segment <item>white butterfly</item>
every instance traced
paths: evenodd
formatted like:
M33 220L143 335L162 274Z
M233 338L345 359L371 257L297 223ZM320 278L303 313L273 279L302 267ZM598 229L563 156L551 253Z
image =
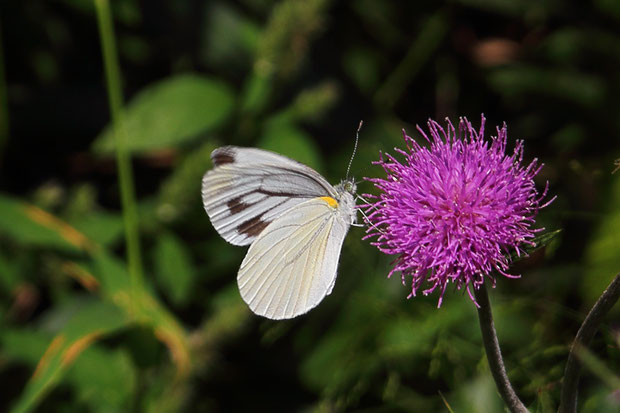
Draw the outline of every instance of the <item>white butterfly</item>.
M335 281L339 257L344 239L351 225L356 223L355 202L355 183L347 179L333 187L319 174L309 167L278 154L260 149L226 146L214 150L210 156L215 167L204 175L202 183L202 196L205 209L214 227L225 240L234 245L251 245L238 272L237 280L241 296L254 313L272 319L292 318L305 313L316 306L332 291Z

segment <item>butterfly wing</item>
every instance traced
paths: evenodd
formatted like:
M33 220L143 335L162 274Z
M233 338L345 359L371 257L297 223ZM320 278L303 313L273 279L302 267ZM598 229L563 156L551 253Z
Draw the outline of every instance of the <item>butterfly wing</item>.
M317 198L306 201L287 211L283 215L266 227L251 245L241 265L237 279L241 296L253 312L271 319L293 318L314 308L327 295L331 293L335 281L339 257L343 242L352 221L354 200L351 196L350 202L338 204L333 198Z
M235 245L247 245L253 242L256 238L267 226L288 209L306 200L323 196L336 197L335 189L319 174L311 168L281 155L260 149L225 146L212 151L211 157L215 167L204 175L202 183L202 195L204 207L214 227L225 240Z

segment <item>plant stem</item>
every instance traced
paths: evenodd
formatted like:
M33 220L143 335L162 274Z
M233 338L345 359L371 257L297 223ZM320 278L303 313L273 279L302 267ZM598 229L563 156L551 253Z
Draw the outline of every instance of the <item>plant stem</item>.
M107 84L109 107L113 125L116 147L116 155L124 223L127 249L128 269L131 284L132 304L140 303L139 296L143 289L143 280L137 212L134 191L132 167L130 157L126 148L127 133L125 128L122 110L123 102L118 57L114 38L113 23L108 0L94 0L96 8Z
M483 283L480 288L474 291L475 297L478 304L478 314L482 335L483 343L490 369L501 397L512 413L526 413L528 410L518 397L515 392L508 378L503 361L493 320L491 308L487 291Z
M594 305L580 327L574 340L570 350L565 370L561 392L559 413L571 413L576 412L577 406L578 384L581 367L578 357L579 348L589 345L605 316L614 305L620 299L620 273L618 273Z

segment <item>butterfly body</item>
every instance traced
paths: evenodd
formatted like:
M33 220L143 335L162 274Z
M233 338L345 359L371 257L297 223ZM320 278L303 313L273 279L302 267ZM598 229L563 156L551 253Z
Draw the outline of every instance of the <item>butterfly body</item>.
M238 271L237 280L241 296L254 313L273 319L293 318L314 308L333 289L342 244L350 226L356 222L355 205L355 183L346 180L334 187L311 168L278 154L258 149L227 146L215 150L211 156L215 167L204 175L202 186L203 205L214 227L225 240L235 245L251 245Z

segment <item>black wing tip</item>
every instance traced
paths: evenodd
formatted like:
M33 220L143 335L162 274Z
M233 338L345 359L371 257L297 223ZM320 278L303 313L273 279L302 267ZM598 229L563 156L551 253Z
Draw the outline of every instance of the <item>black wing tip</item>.
M234 147L230 146L224 146L226 147L221 147L214 150L211 154L211 158L214 166L218 166L226 164L234 163L236 158L237 153Z

